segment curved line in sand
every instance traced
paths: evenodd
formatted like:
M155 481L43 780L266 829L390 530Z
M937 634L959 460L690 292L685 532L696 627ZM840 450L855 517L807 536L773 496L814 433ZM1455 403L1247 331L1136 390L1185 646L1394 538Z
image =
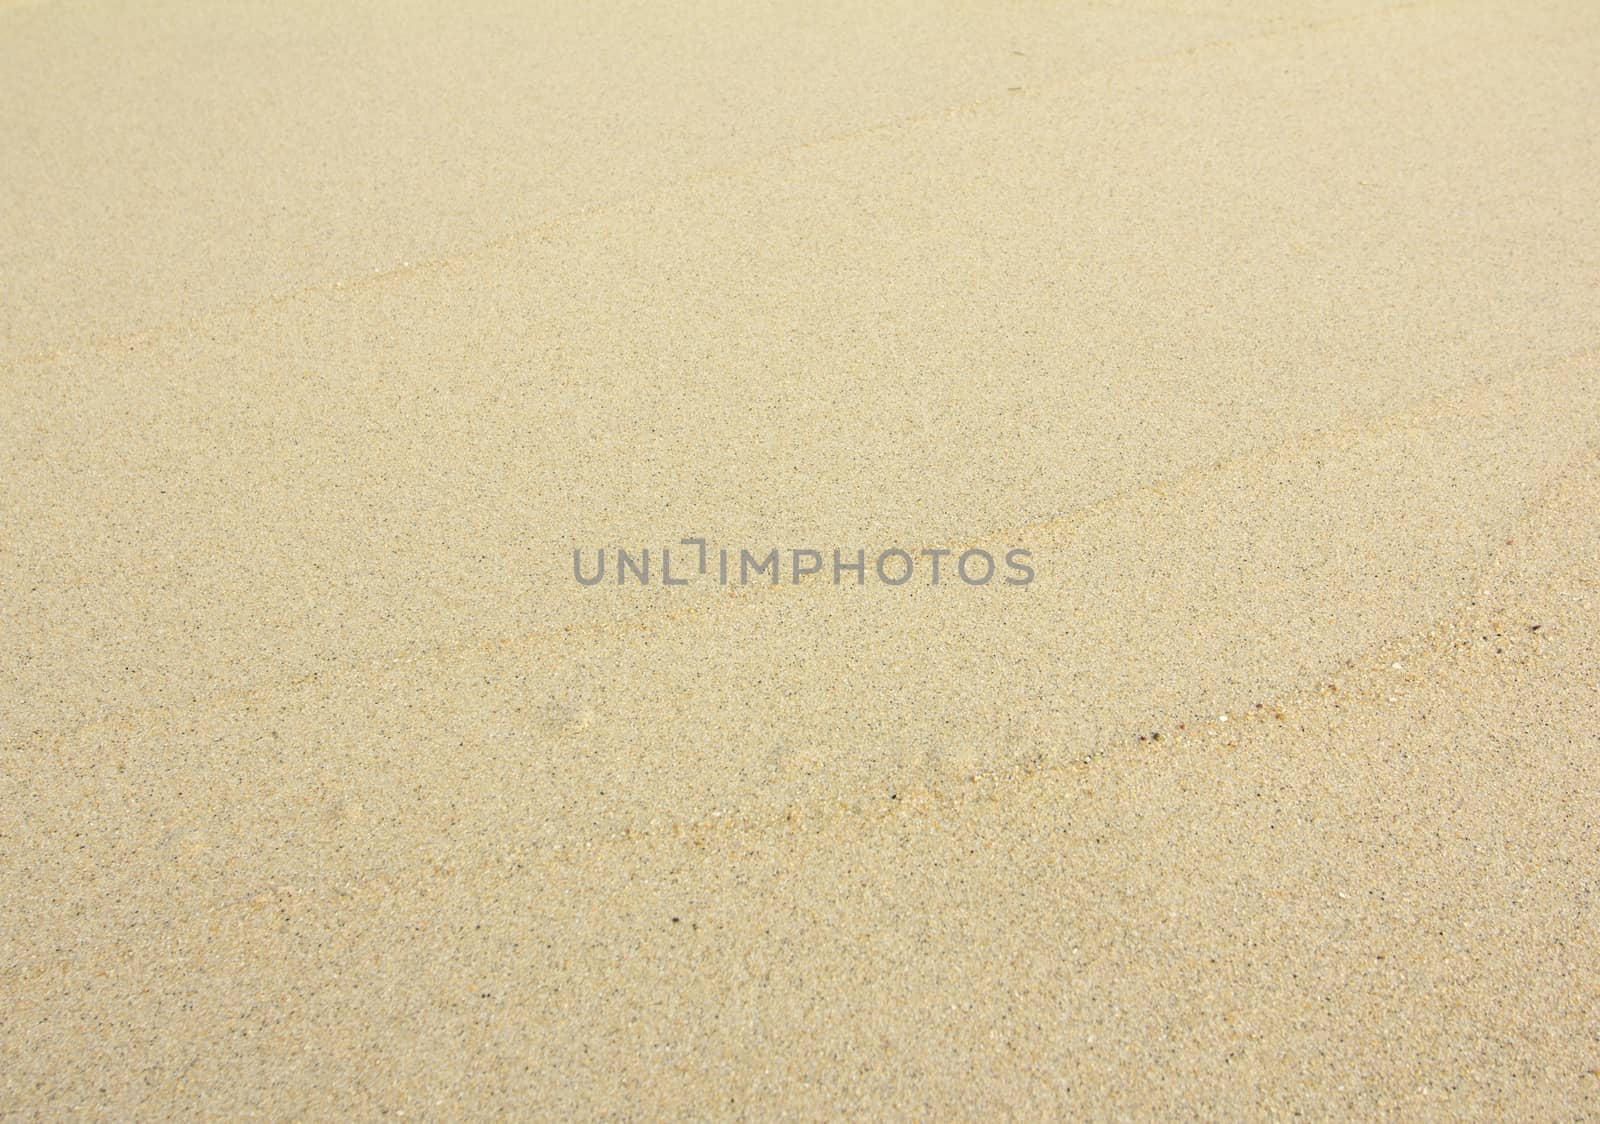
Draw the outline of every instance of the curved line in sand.
M696 604L640 611L632 615L485 639L471 638L357 659L335 668L219 689L174 704L119 708L57 728L50 739L57 744L100 727L123 727L200 712L215 713L261 701L281 692L313 684L332 684L353 675L429 660L446 661L514 646L536 651L541 646L571 643L576 638L610 636L701 617L781 593L820 595L829 585L753 585L722 596L709 596ZM1364 436L1442 416L1463 401L1594 355L1587 346L1536 364L1486 376L1422 398L1406 408L1365 416L1349 425L1296 433L1277 443L1218 461L1196 465L1168 477L1122 489L1099 501L1012 526L941 544L955 550L1000 539L1009 541L1029 532L1058 532L1146 497L1162 495L1182 484L1253 466L1270 465ZM28 734L12 740L27 741ZM39 728L33 736L49 732Z
M734 164L705 167L625 195L559 211L542 221L422 259L368 272L301 285L255 299L221 303L173 320L0 359L0 369L47 364L79 354L146 344L186 329L193 332L215 317L254 314L265 309L281 307L305 296L360 289L419 274L430 273L515 245L587 218L618 211L677 189L736 177L799 152L834 146L1006 105L1015 96L1071 87L1096 75L1132 70L1150 64L1372 19L1380 19L1395 12L1436 5L1444 0L1406 0L1354 14L1276 27L1228 39L1217 39L1131 58L1100 69L1060 77L947 106L787 145ZM56 0L12 0L20 6L60 2Z

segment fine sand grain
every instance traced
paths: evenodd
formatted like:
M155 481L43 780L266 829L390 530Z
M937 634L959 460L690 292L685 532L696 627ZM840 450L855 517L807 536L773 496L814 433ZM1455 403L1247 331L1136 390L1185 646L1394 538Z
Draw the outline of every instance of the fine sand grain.
M1582 1L853 4L206 4L0 1L0 1116L61 1118L479 1116L1597 1118L1600 1101L1600 6ZM688 535L739 548L1031 550L1031 584L766 582L580 586L572 551L673 548Z

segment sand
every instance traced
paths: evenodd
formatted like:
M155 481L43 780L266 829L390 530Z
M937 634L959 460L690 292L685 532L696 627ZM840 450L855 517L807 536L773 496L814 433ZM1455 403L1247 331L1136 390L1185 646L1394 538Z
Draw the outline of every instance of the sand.
M1250 2L591 6L534 14L515 4L153 5L47 0L0 8L0 1113L21 1118L492 1116L1592 1118L1600 1109L1600 9L1584 2ZM1033 582L879 581L869 559L888 550L1030 551ZM719 584L716 549L868 551L869 580ZM682 586L574 582L573 550L695 553L686 536L710 541L711 571Z

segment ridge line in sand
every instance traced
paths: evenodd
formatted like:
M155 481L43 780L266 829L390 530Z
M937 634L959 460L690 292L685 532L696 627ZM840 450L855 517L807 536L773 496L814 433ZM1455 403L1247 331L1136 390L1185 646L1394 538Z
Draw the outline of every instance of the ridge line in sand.
M451 865L447 846L434 859L446 873L476 878L531 865L551 869L590 859L598 849L617 851L677 840L699 845L727 835L769 836L782 832L806 834L897 818L908 819L936 810L998 803L1014 790L1088 772L1131 746L1105 743L1085 756L978 772L937 782L899 785L893 798L859 789L831 791L764 816L724 809L647 825L609 826L467 864ZM1207 724L1196 715L1187 730L1170 732L1170 740L1142 747L1146 754L1164 754L1177 747L1235 750L1256 723L1285 723L1315 707L1378 706L1394 688L1380 685L1395 661L1434 660L1471 645L1462 641L1477 620L1497 615L1478 603L1476 592L1484 572L1502 555L1498 550L1473 575L1450 609L1427 625L1407 635L1383 641L1339 660L1347 675L1328 668L1310 676L1305 686L1262 699L1232 729ZM1519 530L1558 504L1568 492L1600 482L1600 444L1574 457L1524 510L1514 525ZM308 886L272 885L212 906L205 915L212 916L278 896L305 897L324 893L347 899L361 890L331 883ZM382 894L395 889L386 873L375 873L361 885Z
M708 166L623 195L555 212L541 221L415 261L325 281L312 282L252 300L224 302L173 320L0 359L0 370L43 365L85 354L141 346L185 330L197 332L210 320L233 315L250 315L289 304L303 297L355 290L420 274L433 273L486 254L512 248L535 237L594 216L621 211L669 191L732 178L800 152L839 145L932 122L949 120L1008 102L1018 96L1069 87L1097 76L1123 73L1166 60L1216 52L1247 43L1260 42L1375 19L1419 8L1443 5L1448 0L1404 0L1358 12L1283 26L1268 26L1246 35L1215 39L1130 58L1105 67L1024 85L951 105L878 122L773 149L735 164ZM35 0L40 3L54 3L60 0Z
M170 704L114 709L57 727L41 726L7 739L13 745L42 737L58 746L102 727L130 730L195 713L219 714L268 699L279 693L314 684L328 685L348 677L426 661L441 663L515 646L536 650L539 646L571 642L575 637L604 636L705 616L773 593L816 594L824 587L813 585L754 585L686 605L641 610L632 615L490 638L473 637L354 659L338 667L219 689ZM1594 348L1586 346L1538 362L1483 376L1425 396L1400 409L1358 416L1348 425L1318 428L1293 434L1276 443L1219 460L1200 463L1161 479L1126 487L1092 503L1006 528L997 528L945 543L951 550L1030 532L1059 532L1144 498L1162 495L1181 484L1297 457L1312 450L1335 446L1350 440L1443 417L1477 396L1492 396L1510 385L1594 357Z

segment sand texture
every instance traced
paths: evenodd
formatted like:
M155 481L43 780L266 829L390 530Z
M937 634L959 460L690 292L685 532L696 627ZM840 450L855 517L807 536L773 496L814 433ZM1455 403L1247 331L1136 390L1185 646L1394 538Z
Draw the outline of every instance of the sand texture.
M1600 6L1585 0L1258 0L850 4L156 3L0 1L0 1115L25 1119L488 1117L1600 1119ZM692 535L716 548L1031 550L1031 584L841 582L577 584L571 552L681 546Z

